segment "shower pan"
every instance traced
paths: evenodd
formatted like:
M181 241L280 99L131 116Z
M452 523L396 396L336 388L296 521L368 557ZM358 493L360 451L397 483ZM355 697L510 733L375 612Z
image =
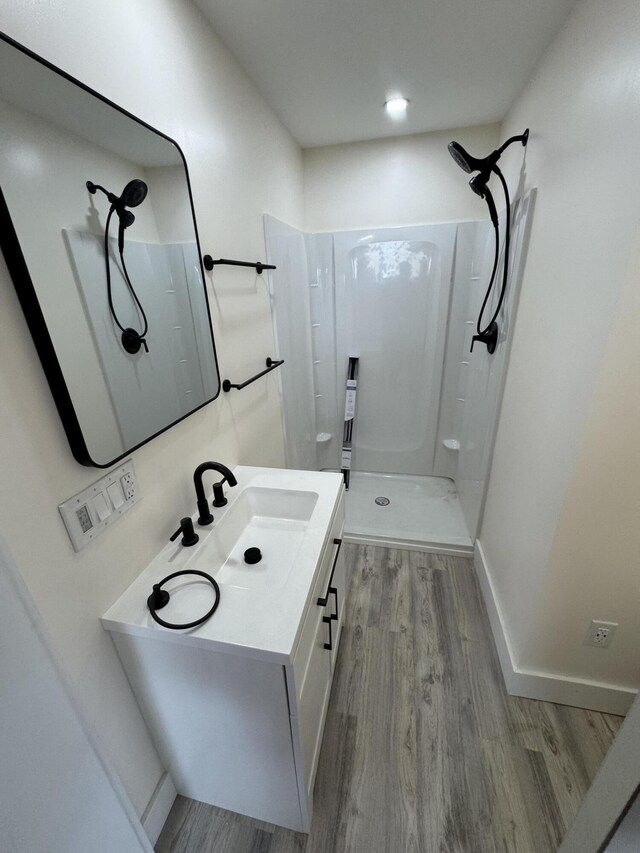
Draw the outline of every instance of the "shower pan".
M471 552L481 514L507 358L532 198L531 194L513 205L509 288L500 312L500 334L493 356L483 347L470 351L475 322L494 258L493 229L490 221L435 224L307 235L269 216L264 216L268 259L278 268L269 274L277 353L285 362L280 378L283 398L286 464L289 468L340 470L345 409L345 386L349 357L358 357L358 381L346 515L345 536L354 541L454 554Z

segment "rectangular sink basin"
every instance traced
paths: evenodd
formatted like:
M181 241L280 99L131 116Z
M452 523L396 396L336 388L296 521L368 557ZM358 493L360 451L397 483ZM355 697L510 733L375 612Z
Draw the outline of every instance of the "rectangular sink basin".
M187 567L200 570L212 575L221 584L251 590L278 589L286 583L293 569L318 497L317 492L248 486L239 494L222 517L214 522L214 528ZM258 548L263 555L259 563L246 564L243 553L250 548Z

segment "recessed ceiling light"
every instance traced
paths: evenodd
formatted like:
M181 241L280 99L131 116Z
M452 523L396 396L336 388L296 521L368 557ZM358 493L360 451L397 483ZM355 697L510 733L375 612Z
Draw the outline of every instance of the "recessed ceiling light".
M409 100L403 97L398 96L390 99L385 102L384 106L388 114L392 119L397 120L405 118Z

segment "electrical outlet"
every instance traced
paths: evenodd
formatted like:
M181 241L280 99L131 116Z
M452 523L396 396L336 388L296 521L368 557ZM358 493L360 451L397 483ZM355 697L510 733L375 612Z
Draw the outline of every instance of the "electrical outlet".
M122 476L121 479L122 488L125 496L125 500L132 500L136 495L136 483L134 474L129 471Z
M604 621L593 620L590 624L584 642L585 645L589 645L601 648L609 648L619 623L608 622Z

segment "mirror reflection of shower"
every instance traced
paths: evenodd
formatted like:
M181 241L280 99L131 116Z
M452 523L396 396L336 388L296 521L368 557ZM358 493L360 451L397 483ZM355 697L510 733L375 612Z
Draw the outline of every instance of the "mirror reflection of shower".
M124 252L124 231L135 222L135 215L131 212L130 208L139 206L147 197L148 185L142 179L133 179L127 183L119 197L101 186L90 181L85 182L89 193L94 194L99 190L106 195L111 205L107 216L104 233L104 249L107 292L110 314L121 332L122 347L130 354L137 354L143 345L145 350L149 352L146 337L149 328L147 316L131 281L125 261ZM120 322L113 304L110 260L109 253L109 231L111 219L115 212L119 219L118 240L118 250L122 272L130 293L143 321L143 329L139 332L131 327L126 327Z

